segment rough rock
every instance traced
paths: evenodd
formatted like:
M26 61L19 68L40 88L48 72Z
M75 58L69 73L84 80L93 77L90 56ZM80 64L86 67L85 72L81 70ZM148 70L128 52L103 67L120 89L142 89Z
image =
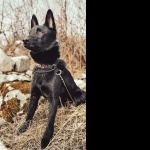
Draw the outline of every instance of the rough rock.
M11 58L12 57L7 56L1 48L0 51L0 58L1 56L0 61L0 72L5 72L12 71L14 67L14 63Z
M30 61L28 56L16 56L18 57L13 57L11 58L13 61L15 65L14 70L15 71L20 72L27 71L29 69Z
M86 79L86 74L84 73L82 73L78 75L77 78L77 79L81 80Z
M30 76L31 78L32 76L32 71L31 70L27 70L26 73L26 75Z
M76 79L74 80L77 85L78 86L82 89L85 89L86 88L86 84L85 81Z
M0 74L0 83L6 82L17 81L31 81L31 78L28 76L23 75L11 74L8 75L4 74Z

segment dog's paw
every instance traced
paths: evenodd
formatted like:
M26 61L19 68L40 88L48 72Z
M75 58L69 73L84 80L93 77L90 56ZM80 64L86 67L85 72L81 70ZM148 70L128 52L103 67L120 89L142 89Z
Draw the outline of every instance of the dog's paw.
M50 141L52 137L52 132L45 132L41 141L41 148L44 149L46 148Z
M30 120L25 122L20 126L20 127L17 132L17 135L19 135L27 130L30 125L32 121Z
M41 141L41 148L44 149L46 148L50 141L50 138L48 137L43 137Z

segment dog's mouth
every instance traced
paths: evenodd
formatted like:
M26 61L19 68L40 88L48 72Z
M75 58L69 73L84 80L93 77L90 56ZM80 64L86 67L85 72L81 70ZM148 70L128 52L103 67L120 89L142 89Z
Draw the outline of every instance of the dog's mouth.
M43 51L47 51L52 49L53 47L58 46L58 42L54 40L51 44L46 45L42 44L44 45L39 44L39 46L36 42L36 44L31 42L30 40L23 40L24 47L33 52L34 53L39 53Z
M24 46L28 45L30 42L30 40L26 39L21 40L23 41Z
M34 53L39 53L40 51L39 52L39 47L35 47L34 45L34 47L30 45L26 44L24 44L24 47L33 52Z
M29 40L23 40L24 47L28 49L29 50L30 50L34 53L38 53L40 48L37 44L36 46L32 44L31 43Z
M41 51L40 52L39 47L33 47L26 45L25 47L29 50L34 53L40 53Z

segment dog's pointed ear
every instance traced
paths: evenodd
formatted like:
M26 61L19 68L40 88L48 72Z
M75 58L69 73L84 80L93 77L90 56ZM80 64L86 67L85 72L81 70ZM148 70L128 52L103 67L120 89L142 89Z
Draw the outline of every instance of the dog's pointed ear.
M31 28L32 28L36 25L38 25L38 21L36 16L34 14L32 15L31 24Z
M45 20L45 25L49 28L56 29L56 27L54 17L52 12L50 8L47 12Z

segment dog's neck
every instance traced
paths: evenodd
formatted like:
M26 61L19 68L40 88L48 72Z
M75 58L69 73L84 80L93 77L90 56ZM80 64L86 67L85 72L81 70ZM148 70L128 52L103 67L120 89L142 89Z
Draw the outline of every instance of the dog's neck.
M35 63L45 65L51 65L55 63L58 57L59 59L60 55L60 54L58 42L54 42L56 43L53 43L53 46L49 46L49 50L48 48L46 51L38 53L33 53L31 50L30 54L33 59L35 62Z
M46 52L47 50L51 50L53 47L58 46L58 42L57 41L53 41L46 49L45 47Z
M52 64L43 64L35 63L35 66L38 68L47 68L52 69L56 66L58 65L59 61L59 59L55 59L57 60Z

